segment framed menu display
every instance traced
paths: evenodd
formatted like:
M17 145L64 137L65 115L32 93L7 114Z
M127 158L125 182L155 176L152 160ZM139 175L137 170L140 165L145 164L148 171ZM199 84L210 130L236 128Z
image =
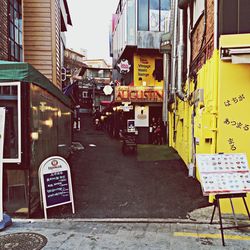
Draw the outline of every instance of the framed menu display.
M200 179L203 191L203 195L218 194L222 194L243 193L250 192L250 173L247 160L246 154L242 153L236 153L232 154L197 154L196 157L197 165L200 176Z

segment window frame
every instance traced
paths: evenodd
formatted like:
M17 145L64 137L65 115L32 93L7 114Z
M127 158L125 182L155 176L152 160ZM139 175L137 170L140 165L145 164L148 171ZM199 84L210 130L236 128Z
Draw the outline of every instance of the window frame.
M23 29L22 5L22 0L8 0L8 59L11 61L23 61L23 43L22 39ZM16 19L14 18L17 17Z
M17 100L17 134L18 132L17 141L17 155L19 155L15 158L4 158L4 155L2 161L4 163L21 163L21 83L19 82L0 82L0 87L8 87L13 86L17 87L17 94L16 92Z
M165 30L161 30L161 19L162 11L166 9L163 9L162 7L162 3L165 1L161 0L157 0L159 1L158 8L158 26L159 26L158 30L152 30L150 29L151 25L150 20L150 14L151 0L146 0L147 2L148 9L147 12L147 29L140 29L140 20L139 16L140 10L140 6L139 1L141 0L137 0L137 30L140 31L160 32L162 32ZM171 1L169 0L169 5L170 5L167 11L170 11L171 7Z

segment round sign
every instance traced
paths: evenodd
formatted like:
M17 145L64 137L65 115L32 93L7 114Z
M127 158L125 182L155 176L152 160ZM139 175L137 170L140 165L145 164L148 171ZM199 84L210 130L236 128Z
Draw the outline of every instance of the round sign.
M113 89L110 85L106 85L103 90L106 96L107 95L108 95L112 94L113 90Z

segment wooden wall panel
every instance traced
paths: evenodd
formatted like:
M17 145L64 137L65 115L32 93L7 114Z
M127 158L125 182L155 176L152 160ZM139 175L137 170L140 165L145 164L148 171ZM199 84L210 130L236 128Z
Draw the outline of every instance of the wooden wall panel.
M60 0L23 0L23 18L24 46L24 60L32 65L48 78L57 86L61 89L61 70L60 47L60 32L61 28L60 15Z

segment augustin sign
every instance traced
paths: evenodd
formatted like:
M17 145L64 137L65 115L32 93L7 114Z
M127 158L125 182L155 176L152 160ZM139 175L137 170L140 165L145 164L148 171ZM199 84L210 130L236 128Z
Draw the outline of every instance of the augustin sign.
M116 86L115 89L115 101L118 102L163 102L163 88L161 87L150 87L132 86Z

